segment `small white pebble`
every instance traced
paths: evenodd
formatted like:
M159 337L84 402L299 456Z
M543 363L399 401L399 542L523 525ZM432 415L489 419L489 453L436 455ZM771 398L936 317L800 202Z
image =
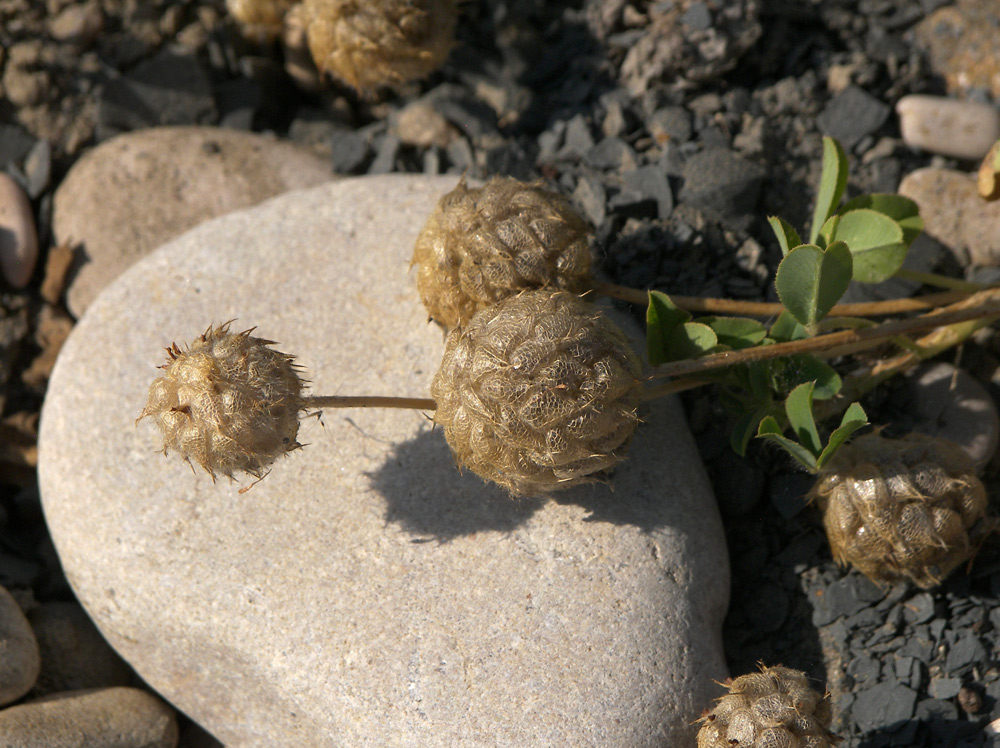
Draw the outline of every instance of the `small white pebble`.
M902 138L908 146L947 156L969 160L981 160L992 145L1000 136L1000 110L987 104L928 95L909 95L900 99L896 106Z
M34 270L38 254L38 239L31 206L26 195L18 184L6 174L0 173L0 271L7 283L15 288L22 288L28 284Z

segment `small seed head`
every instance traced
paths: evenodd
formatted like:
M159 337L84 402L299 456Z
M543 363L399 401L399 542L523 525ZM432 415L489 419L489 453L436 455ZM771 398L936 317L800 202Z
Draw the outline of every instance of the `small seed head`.
M568 292L535 289L504 300L477 313L465 326L455 328L448 336L442 363L430 389L437 404L435 422L441 425L458 464L518 495L543 495L589 481L620 463L637 426L636 408L640 398L640 365L624 334L594 306Z
M560 194L544 189L539 182L525 183L509 177L495 177L480 188L468 189L464 181L440 200L416 242L413 263L418 266L417 283L422 300L432 318L449 329L470 319L477 311L526 289L545 287L582 293L588 286L590 279L589 229L585 221Z
M290 8L294 5L296 0L226 0L226 7L231 16L241 24L246 34L265 39L272 39L278 36L282 30L284 17Z
M820 475L808 497L819 505L835 561L843 565L851 564L875 582L887 585L905 578L926 589L935 586L960 565L970 559L986 529L986 490L974 472L971 459L956 445L944 439L914 433L900 439L890 439L874 434L863 436L842 447Z
M829 731L832 715L829 698L812 689L804 673L785 667L767 667L761 664L761 671L738 677L729 685L729 693L718 699L716 705L700 719L701 726L697 738L697 748L830 748L837 740Z
M323 72L328 72L361 92L372 92L383 86L393 86L425 77L443 65L451 49L458 18L458 0L304 0L308 45L317 67Z
M304 385L291 356L271 349L272 342L251 336L252 330L232 334L227 323L210 329L183 350L174 343L168 350L169 361L162 367L165 373L151 384L146 406L138 418L152 417L163 433L164 451L178 451L187 461L197 463L215 478L218 473L232 478L240 470L260 479L277 457L301 446L296 440Z

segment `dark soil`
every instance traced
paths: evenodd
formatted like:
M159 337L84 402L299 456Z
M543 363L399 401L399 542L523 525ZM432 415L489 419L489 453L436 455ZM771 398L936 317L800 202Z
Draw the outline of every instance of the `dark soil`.
M0 0L0 167L24 184L33 201L43 247L48 245L52 194L75 161L99 142L122 132L162 124L198 124L272 132L327 154L340 173L428 172L539 178L571 197L595 227L602 275L617 283L684 294L774 300L772 277L781 253L765 219L777 213L801 228L807 224L819 172L823 133L838 136L852 160L849 194L895 191L903 175L932 161L903 147L891 106L904 94L945 92L914 41L912 28L942 2L935 0L787 0L688 3L683 19L668 29L651 27L644 12L652 3L505 0L466 4L455 49L446 67L427 81L369 100L331 84L313 95L298 89L285 72L282 48L243 40L218 0ZM682 397L718 495L733 562L732 605L725 627L725 650L734 676L753 669L757 661L802 669L834 695L837 730L850 748L996 745L982 727L1000 716L1000 555L989 543L966 573L929 592L902 585L884 589L834 566L816 514L801 501L810 481L779 454L754 444L745 460L728 449L728 416L711 392L694 391ZM28 600L72 600L44 525L35 478L34 431L65 312L42 287L53 252L42 257L30 288L0 294L0 583ZM403 144L392 125L395 113L421 97L461 132L450 144L421 147ZM990 388L1000 350L989 332L966 345L963 359ZM864 402L873 421L881 422L884 390ZM943 251L929 263L954 274L963 272ZM996 486L996 463L986 469L987 486ZM853 288L855 300L872 292Z

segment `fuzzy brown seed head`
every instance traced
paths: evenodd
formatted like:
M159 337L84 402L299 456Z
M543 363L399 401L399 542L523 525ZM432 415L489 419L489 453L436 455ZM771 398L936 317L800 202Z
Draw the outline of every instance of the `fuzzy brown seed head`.
M620 463L638 422L635 410L640 399L640 364L622 332L594 306L569 293L535 289L510 298L477 313L467 325L454 329L448 336L442 363L430 389L437 406L435 421L441 425L458 464L518 495L542 495L595 479L595 475Z
M371 92L383 86L393 86L425 77L442 65L451 50L458 18L458 0L304 0L309 49L317 66L322 72L328 72L361 92Z
M150 387L147 404L139 418L152 417L163 433L164 451L177 451L186 459L197 463L214 477L218 473L232 478L236 472L242 471L259 478L277 457L300 446L296 441L303 386L292 357L269 348L272 342L250 336L251 331L231 333L227 323L209 329L183 351L175 343L168 350L169 359L162 375Z
M873 434L861 437L842 448L821 473L809 496L820 507L834 558L841 565L852 564L876 583L891 583L907 578L923 588L933 587L973 555L979 535L986 530L987 497L984 486L974 474L972 461L958 446L946 440L915 433L896 440Z
M545 287L580 292L588 287L590 279L589 229L586 223L563 196L543 188L539 182L527 183L508 177L495 177L482 187L469 189L463 181L440 200L416 242L413 263L418 266L417 283L422 300L431 317L449 329L471 318L475 312L526 289Z
M729 693L718 700L714 708L700 719L701 726L697 738L697 748L828 748L836 743L836 738L829 731L832 715L829 698L812 689L804 673L780 666L768 667L761 665L761 671L737 677L729 687Z
M278 36L282 30L284 17L297 0L226 0L226 7L231 16L241 24L247 34L268 39L272 39Z

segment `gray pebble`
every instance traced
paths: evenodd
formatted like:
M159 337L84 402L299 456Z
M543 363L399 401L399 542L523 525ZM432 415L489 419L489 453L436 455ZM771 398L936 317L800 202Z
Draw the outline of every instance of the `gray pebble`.
M351 174L359 172L369 157L371 132L365 128L360 130L338 131L334 133L330 141L332 166L334 173L341 174Z
M657 209L657 217L662 220L668 218L674 207L673 195L664 169L654 165L650 165L623 173L623 181L629 187L656 201Z
M619 171L635 169L638 160L635 151L625 141L617 137L605 137L583 155L585 162L594 169Z
M40 664L39 648L30 624L16 601L4 587L0 587L0 705L12 702L20 698L32 688L39 674ZM0 735L4 735L1 728Z
M664 143L669 140L681 143L690 140L692 133L692 118L690 113L684 108L680 106L666 106L655 111L647 120L647 128L657 142Z
M580 177L572 197L582 209L588 220L595 226L600 226L604 221L606 216L607 198L605 189L601 181L594 177L585 175Z
M935 677L930 680L928 688L928 692L934 699L948 699L957 696L961 688L962 682L960 678Z
M957 674L971 666L985 663L988 659L985 647L974 633L967 633L959 637L949 651L946 659L945 668L948 673Z
M563 145L558 154L560 158L580 156L588 152L595 144L586 120L582 114L578 114L568 121L565 131Z
M26 195L19 185L8 174L0 173L0 269L6 282L16 288L22 288L27 285L33 273L38 255L38 241L33 212Z
M916 624L923 623L930 620L934 615L935 610L934 599L930 594L925 592L917 594L908 600L904 605L903 615L905 620L910 624Z
M41 670L33 691L33 696L41 696L56 692L127 685L132 678L132 671L103 638L81 606L75 602L45 602L29 612L28 618L36 636L41 657Z
M24 171L27 181L27 191L30 198L35 199L39 197L48 185L51 171L51 147L47 140L38 140L27 155L24 164Z
M150 692L132 688L111 688L105 689L64 692L0 711L0 727L4 748L150 748L173 748L177 745L178 725L173 710Z
M898 684L883 682L857 694L852 711L852 715L859 728L866 732L877 730L891 730L912 718L917 697L917 693L908 687Z
M368 174L386 174L394 171L396 160L400 152L402 146L399 136L388 134L381 138L376 148L376 155L368 169Z
M837 139L846 150L850 150L867 135L874 133L884 124L890 114L890 108L885 104L857 86L851 85L831 100L817 119L817 123L824 134L829 135Z
M767 172L760 164L746 160L730 150L718 148L704 151L693 156L686 162L683 172L684 184L680 196L681 201L702 209L708 215L729 224L745 223L751 212L755 210L759 194Z

